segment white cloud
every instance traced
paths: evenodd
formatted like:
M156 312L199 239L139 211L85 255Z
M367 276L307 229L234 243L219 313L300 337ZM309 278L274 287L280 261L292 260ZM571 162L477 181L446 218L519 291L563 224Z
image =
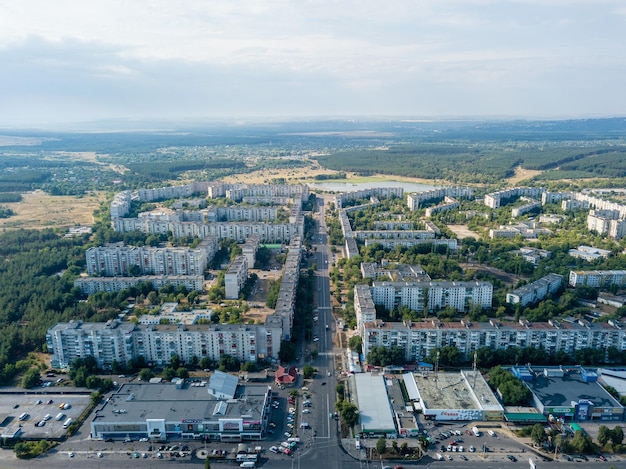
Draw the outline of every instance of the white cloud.
M183 3L160 0L100 0L94 3L75 0L0 0L0 63L4 64L0 79L1 121L16 115L48 115L60 119L88 115L108 117L157 113L164 118L170 113L197 115L348 114L511 114L554 115L565 109L581 114L625 113L626 101L620 88L625 65L623 46L626 40L622 2L617 0L414 0L300 0L187 0Z

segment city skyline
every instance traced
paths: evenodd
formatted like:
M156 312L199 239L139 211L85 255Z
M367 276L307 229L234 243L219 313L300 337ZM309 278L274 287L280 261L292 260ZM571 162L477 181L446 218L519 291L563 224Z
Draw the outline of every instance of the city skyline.
M3 102L0 125L15 126L79 122L107 119L164 120L328 116L412 116L428 118L476 117L483 118L551 118L617 116L625 114L626 100L620 88L626 65L622 45L626 37L626 8L620 1L556 0L519 2L515 1L475 0L459 2L381 2L191 1L176 5L161 1L127 3L111 0L88 4L70 0L51 3L38 0L0 3L0 56L4 71L0 76L0 98Z

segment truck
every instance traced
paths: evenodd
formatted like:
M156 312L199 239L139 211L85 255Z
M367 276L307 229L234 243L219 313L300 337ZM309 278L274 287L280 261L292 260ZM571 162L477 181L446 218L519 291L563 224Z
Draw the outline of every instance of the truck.
M479 437L481 436L481 432L479 431L478 427L474 426L473 428L472 426L472 431L475 436Z

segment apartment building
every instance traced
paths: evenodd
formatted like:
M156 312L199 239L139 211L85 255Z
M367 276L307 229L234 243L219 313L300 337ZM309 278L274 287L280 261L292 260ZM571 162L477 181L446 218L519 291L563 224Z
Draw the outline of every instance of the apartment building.
M456 239L427 239L365 239L365 246L368 246L376 244L380 244L385 248L393 249L397 246L408 247L424 244L430 244L435 247L440 246L444 246L451 250L456 251L458 248L458 244Z
M125 289L134 287L141 283L150 283L155 289L159 289L167 285L171 285L175 287L183 287L190 291L196 290L203 291L204 285L204 277L201 275L146 275L148 276L130 277L79 277L74 282L74 286L79 288L83 294L89 295L99 292L118 292Z
M594 270L588 271L570 271L569 278L569 285L573 287L582 286L588 286L598 288L603 288L612 285L622 286L626 285L626 270L606 270L604 271Z
M420 312L426 310L432 312L448 307L454 308L458 311L467 311L470 307L475 306L482 308L492 308L493 285L488 282L471 281L467 282L431 282L374 282L371 291L373 302L384 306L389 310L402 306L406 306L415 311Z
M465 359L469 359L477 349L485 347L493 349L505 349L511 347L526 347L543 348L550 354L560 351L571 353L576 350L591 348L605 350L610 347L615 347L619 350L626 350L626 330L619 325L572 320L560 322L552 320L547 323L530 323L526 321L504 323L494 320L486 323L458 322L441 322L435 319L416 322L388 322L378 321L364 324L363 351L366 356L374 346L399 346L405 350L406 361L421 361L433 351L446 346L455 346Z
M244 242L252 233L260 236L263 242L288 242L295 235L303 235L304 217L300 216L295 224L281 223L273 224L257 222L220 222L212 223L171 221L167 219L158 219L154 217L128 218L118 218L113 220L113 230L120 232L139 231L151 234L164 234L171 232L174 237L178 238L197 237L201 239L212 236L222 239L234 239L238 242Z
M387 198L394 197L402 198L404 193L403 187L380 187L378 188L370 188L361 190L342 193L335 195L335 203L338 208L342 208L345 202L362 199L367 199L371 197Z
M376 321L376 311L371 292L370 287L364 284L360 284L354 286L354 304L357 326L357 330L362 336L364 331L363 326L366 323L370 323Z
M208 357L216 361L225 354L233 356L242 361L255 361L260 358L277 358L282 338L282 328L263 325L138 325L117 320L111 320L106 323L85 323L78 321L57 324L49 329L46 336L48 348L52 353L52 367L68 367L75 358L93 356L101 369L110 369L113 362L124 363L142 356L149 364L160 365L170 364L172 355L178 355L183 362L190 362L195 358Z
M523 196L541 200L542 194L545 190L544 188L526 187L517 187L499 191L485 195L484 200L484 204L488 207L495 209L508 202Z
M141 275L202 275L207 266L208 261L212 259L217 249L217 241L211 242L208 237L202 248L173 247L161 248L144 246L140 247L126 246L122 244L108 245L89 248L86 252L86 267L88 275L121 276L129 275L129 270L135 268Z
M448 196L446 196L443 203L435 206L427 208L424 215L428 218L432 217L434 214L455 209L460 208L460 202L453 198Z
M435 238L435 233L429 230L360 230L358 231L353 231L354 237L359 240L374 239L431 239Z
M446 187L432 190L409 194L407 196L407 205L410 210L414 211L419 209L422 203L433 200L441 199L445 199L445 197L458 198L474 198L474 189L466 186L455 186L453 187Z
M248 263L246 255L238 255L231 263L231 264L225 275L225 299L235 299L239 298L239 294L248 278Z
M510 292L506 296L506 302L512 304L520 304L524 306L535 303L545 298L549 295L555 293L561 286L563 282L563 275L552 273L544 277Z
M242 255L246 256L248 267L253 269L255 264L256 259L256 255L260 245L260 236L255 234L248 237L246 241L242 247Z

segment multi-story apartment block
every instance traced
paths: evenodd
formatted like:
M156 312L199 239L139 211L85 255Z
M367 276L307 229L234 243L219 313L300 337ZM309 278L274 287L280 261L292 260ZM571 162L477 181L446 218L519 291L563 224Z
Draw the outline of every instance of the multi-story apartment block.
M53 352L52 363L54 367L68 367L76 357L94 356L100 368L109 369L114 361L124 363L142 356L148 363L156 365L169 364L173 355L178 355L183 362L190 362L195 358L208 357L217 361L222 355L231 355L242 361L255 361L260 358L277 358L282 338L282 328L263 325L136 325L132 323L112 320L106 323L83 323L79 321L57 324L48 330L46 338L49 350Z
M493 285L488 282L479 282L475 281L465 282L375 282L371 288L372 299L375 304L384 305L389 311L403 305L415 311L421 312L425 310L432 312L448 307L454 308L458 311L468 311L469 307L476 306L482 308L492 308Z
M222 222L229 221L261 221L270 222L276 220L279 208L271 206L231 206L229 207L211 207L207 212L207 220L211 222L218 221Z
M413 230L415 224L411 221L375 221L375 230Z
M552 273L538 280L507 293L506 298L506 303L516 304L520 304L523 306L537 302L554 293L561 287L563 280L563 275Z
M345 202L373 197L383 198L394 197L402 198L404 191L402 187L381 187L379 188L371 188L355 191L342 193L335 196L335 203L337 208L342 208Z
M366 356L373 346L398 346L404 348L407 361L417 361L422 360L435 350L445 346L455 346L464 358L469 358L478 348L505 349L512 347L523 347L543 348L549 355L561 350L568 353L587 348L594 348L604 350L610 347L614 347L622 351L626 350L626 330L620 326L603 323L591 323L584 321L559 322L552 320L547 323L530 323L524 320L504 323L493 320L487 323L455 322L445 323L434 319L430 321L385 323L379 320L364 324L363 351Z
M206 193L211 183L207 181L196 181L185 185L175 186L170 186L148 189L139 189L138 194L139 200L148 202L169 199L184 197L189 197L196 194Z
M248 237L246 241L242 247L242 255L246 256L248 267L253 269L255 264L256 259L256 255L260 244L260 237L256 234Z
M373 322L376 320L376 311L371 292L370 287L364 284L360 284L354 286L354 306L357 325L357 329L362 337L363 333L363 324Z
M258 185L232 184L224 184L223 189L225 197L236 201L241 201L245 197L291 197L298 198L302 203L309 199L309 189L307 185L290 185L280 184ZM219 192L212 189L212 192Z
M165 234L169 232L176 238L196 237L203 239L209 236L214 236L220 239L234 239L238 242L243 242L252 234L258 234L264 242L287 242L295 235L303 235L303 228L304 218L300 217L295 224L288 223L272 224L256 222L218 222L214 223L173 221L151 217L141 217L137 218L118 218L113 221L113 226L116 231L120 232L139 231L152 234Z
M360 266L361 273L363 278L371 278L375 280L382 280L382 279L394 281L416 282L417 281L431 281L430 277L421 266L417 265L397 264L387 264L380 265L376 263L361 263Z
M81 292L88 295L100 292L118 292L125 289L134 287L140 283L150 283L155 289L159 289L167 285L171 285L175 287L183 287L190 291L196 290L203 291L204 285L204 277L201 275L162 275L158 276L148 275L150 276L128 277L79 277L74 282L74 286L79 288Z
M293 237L290 243L284 268L283 275L274 314L268 319L280 323L283 331L283 338L290 341L292 328L297 288L299 280L300 270L300 263L302 259L302 237Z
M359 255L359 252L357 244L354 238L345 238L345 252L347 259L351 259Z
M626 285L626 270L606 270L604 271L594 270L588 271L570 271L569 278L569 285L573 287L582 286L589 286L597 288L603 288L612 285L622 286Z
M435 233L429 230L360 230L358 231L353 231L353 235L357 240L374 239L432 239L435 237Z
M113 200L110 205L111 218L120 218L126 216L130 211L131 205L133 197L130 191L124 191L115 195Z
M549 229L540 227L538 224L528 221L529 222L524 222L514 225L509 225L503 226L501 225L499 229L489 229L489 235L491 239L498 238L510 238L520 236L527 239L536 238L540 235L547 235L553 233Z
M458 198L470 198L474 197L474 189L469 187L454 186L456 187L446 187L432 190L409 194L407 196L407 205L410 210L414 211L420 208L420 205L424 202L439 199L445 199L445 197Z
M431 207L427 208L425 212L425 217L430 218L434 214L459 208L460 204L457 200L451 197L447 196L444 199L444 203Z
M484 204L493 209L499 208L503 202L507 202L511 200L516 199L523 196L530 197L534 199L538 199L542 197L542 193L546 190L544 188L524 187L516 187L488 194L484 198Z
M232 262L228 270L225 275L225 297L228 299L237 299L241 290L248 278L248 266L247 257L243 255L238 255Z
M529 203L512 209L511 214L512 218L516 218L524 214L541 208L541 202L530 199Z
M132 333L135 328L133 323L122 323L117 320L110 320L105 323L84 323L80 321L71 321L67 323L58 323L47 331L46 340L48 349L52 354L52 367L67 368L75 358L83 358L89 356L93 356L101 368L109 368L113 362L125 364L134 358L133 339Z
M212 259L215 253L216 243L210 242L208 238L201 248L171 247L165 248L124 246L119 244L88 248L86 252L86 261L87 273L91 275L120 276L128 275L130 267L135 267L141 275L202 275L207 266L207 262Z
M386 248L394 249L397 246L410 247L422 244L431 244L434 246L445 246L452 251L456 251L458 248L458 244L456 239L365 239L365 246L371 246L369 245L379 244Z

